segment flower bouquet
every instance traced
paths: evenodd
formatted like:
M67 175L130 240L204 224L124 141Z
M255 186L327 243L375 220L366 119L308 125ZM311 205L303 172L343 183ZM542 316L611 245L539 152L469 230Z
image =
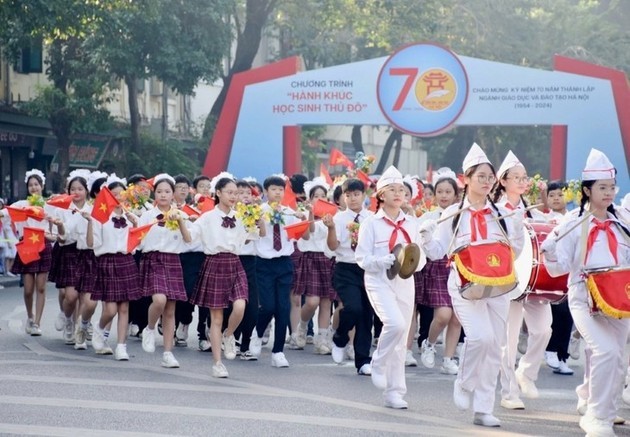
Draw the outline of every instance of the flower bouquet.
M371 168L374 163L376 159L374 155L366 155L362 152L357 152L355 158L355 168L362 171L367 174L371 173Z
M282 210L282 206L277 202L273 202L268 205L272 208L265 213L265 219L272 225L284 225L285 223Z
M527 190L525 194L526 199L529 205L534 205L538 203L542 200L543 193L545 193L547 186L547 182L540 174L536 174L533 178L530 179Z
M148 201L149 203L150 197L146 190L139 185L129 184L126 190L122 191L121 195L122 199L122 203L125 208L133 210L137 210L143 208Z
M44 207L45 203L44 199L41 195L37 194L32 194L27 197L27 200L30 206L35 206Z
M241 220L246 229L250 233L256 231L258 222L261 218L263 214L262 208L259 204L255 203L250 203L238 202L235 207L235 215L237 219Z
M349 231L351 243L352 246L356 246L358 242L358 236L360 225L361 224L353 221L349 223L348 223L346 228Z
M577 206L581 203L582 194L581 183L579 180L568 180L567 183L567 187L562 190L564 199L566 204L573 203Z

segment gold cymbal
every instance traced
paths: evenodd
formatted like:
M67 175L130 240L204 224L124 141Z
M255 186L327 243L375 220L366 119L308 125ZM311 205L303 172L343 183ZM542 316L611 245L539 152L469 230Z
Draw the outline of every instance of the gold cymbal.
M402 263L404 259L404 250L402 244L397 244L392 250L391 252L396 258L393 265L387 270L387 277L391 280L395 278L399 273Z
M403 254L403 260L401 263L401 267L399 272L399 276L403 279L407 279L413 275L417 268L420 260L421 255L419 246L415 243L411 243L404 247Z

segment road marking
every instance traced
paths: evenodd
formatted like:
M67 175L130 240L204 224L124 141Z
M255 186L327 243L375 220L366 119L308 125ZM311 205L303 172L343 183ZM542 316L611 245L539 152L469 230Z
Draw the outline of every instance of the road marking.
M153 432L149 433L139 432L133 432L117 430L103 430L83 428L77 428L46 426L19 424L0 423L0 433L12 433L18 435L48 436L61 437L75 437L78 435L87 435L91 437L110 437L114 435L122 437L144 437L161 436L176 437L172 434L157 434Z

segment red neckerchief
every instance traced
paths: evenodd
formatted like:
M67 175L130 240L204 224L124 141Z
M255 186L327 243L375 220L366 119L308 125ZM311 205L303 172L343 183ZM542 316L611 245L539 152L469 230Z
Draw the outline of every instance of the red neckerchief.
M487 239L487 224L485 216L488 214L491 214L491 209L487 208L475 211L470 209L471 220L470 218L471 236L471 241L477 241L477 229L482 240Z
M594 226L590 231L588 235L587 242L585 264L591 249L595 242L600 231L605 232L608 242L609 250L615 261L615 264L618 264L618 258L617 254L618 242L616 236L610 226L615 223L610 220L606 220L602 222L595 219L593 220Z
M389 244L389 248L390 252L391 252L396 242L398 234L398 231L401 231L407 243L410 244L411 240L408 233L402 226L405 221L405 217L399 221L395 223L387 217L383 217L383 220L388 224L394 227L394 228L390 237Z

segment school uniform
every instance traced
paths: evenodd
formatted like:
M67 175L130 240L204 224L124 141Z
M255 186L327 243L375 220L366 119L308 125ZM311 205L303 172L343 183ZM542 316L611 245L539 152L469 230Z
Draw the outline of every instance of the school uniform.
M385 375L386 385L383 395L386 404L401 401L406 392L405 371L406 342L411 323L415 301L415 290L413 277L404 280L398 276L391 280L386 277L386 269L379 265L379 260L389 254L396 243L408 244L421 242L417 219L408 216L401 211L394 220L390 220L382 208L378 212L364 220L359 229L359 237L355 253L357 264L364 269L365 286L369 300L375 312L384 324L380 335L378 345L372 356L372 377L374 382L376 375ZM426 259L422 251L417 270L423 269Z
M296 282L294 285L294 293L309 296L314 296L322 298L327 298L333 301L337 299L337 295L332 285L333 262L330 252L327 248L326 240L327 236L327 227L320 221L314 222L314 231L312 231L308 240L297 240L297 247L301 254L297 268Z
M97 276L96 259L93 249L87 246L87 236L88 222L78 211L74 214L69 213L69 219L63 222L67 232L76 243L77 254L76 255L76 274L77 278L75 288L81 293L92 293ZM92 212L93 205L86 202L81 211Z
M143 254L140 263L140 277L141 289L143 296L148 297L157 294L164 294L168 300L187 300L183 279L183 273L178 254L186 249L180 229L169 230L164 224L165 214L158 207L143 213L139 220L138 227L157 221L155 225L150 228L140 245Z
M14 263L11 270L12 274L30 274L45 273L50 272L52 260L52 245L50 241L45 238L45 246L43 251L39 253L40 259L27 264L24 264L20 258L19 253L16 255ZM28 227L42 229L47 233L49 230L49 222L43 218L39 221L29 217L26 221L18 222L14 223L17 235L20 240L23 238L23 231L24 227ZM26 199L12 204L13 207L23 208L31 205ZM54 215L54 208L46 203L43 207L45 215Z
M361 225L373 213L363 208L358 214L347 208L345 211L339 212L334 216L335 230L339 245L334 253L336 261L332 278L332 282L339 299L343 303L343 307L339 313L339 324L333 336L333 342L337 347L344 348L349 340L349 332L355 327L355 334L353 343L355 354L354 363L357 370L371 361L370 355L372 338L373 309L368 297L364 280L365 271L357 264L355 256L356 244L352 243L348 225L355 222Z
M450 269L448 259L445 257L438 260L428 260L424 268L420 273L422 282L420 286L416 285L416 303L428 307L432 310L441 307L452 307L452 302L448 291L447 282ZM424 214L417 219L420 224L428 219L439 220L443 211L442 207ZM427 337L428 335L428 327L427 329ZM430 322L427 326L430 326Z
M501 351L506 339L506 324L509 308L509 299L508 295L476 300L466 300L460 295L461 280L454 263L452 262L447 284L454 310L466 334L456 382L456 386L472 394L472 407L475 413L491 415L494 409L495 393L501 358ZM470 208L470 203L467 198L462 205L452 205L443 212L445 218L461 208L469 208L459 215L459 222L456 235L453 240L453 216L438 225L435 236L422 244L428 258L436 260L446 256L451 257L454 250L468 245L473 241L483 240L492 241L506 241L505 236L499 221L491 221L497 214L488 200L484 207L477 210ZM507 228L507 237L516 255L520 254L523 246L524 237L522 229L515 229L511 218L504 218ZM501 215L507 215L508 211L498 206ZM481 231L485 222L487 236ZM477 211L485 211L484 215Z
M257 259L256 264L256 278L258 286L260 307L255 333L261 339L265 330L273 318L275 318L275 332L272 353L283 352L287 328L289 324L290 304L290 293L293 286L293 277L294 267L290 257L294 250L293 242L289 240L287 233L283 227L301 221L293 215L294 211L286 207L281 207L283 214L284 224L273 225L265 220L266 235L255 241ZM266 202L262 207L263 214L270 212L272 207Z
M520 301L510 300L507 324L507 341L502 351L501 374L501 391L502 399L509 400L515 400L520 399L520 392L517 374L526 378L531 381L537 381L541 360L551 335L552 315L550 305L536 300L524 300ZM515 372L518 341L523 319L527 323L528 332L527 351L519 361L518 367ZM506 199L498 204L511 212L517 210L525 216L525 206L521 200L518 205L514 206ZM539 211L529 210L533 220L540 221L546 221L546 216ZM519 284L518 288L522 291L522 287L528 284Z
M235 338L241 337L240 351L244 352L249 351L250 338L257 322L259 309L259 304L258 289L256 277L256 268L257 264L256 249L254 241L259 240L259 234L254 235L250 235L250 240L245 243L240 251L239 258L246 275L248 292L247 303L242 320L235 333Z
M227 215L217 207L196 220L190 228L191 237L193 241L200 240L205 257L194 293L190 300L195 305L212 309L228 308L230 303L240 299L247 300L248 295L246 275L238 256L248 237L248 233L240 220L236 219L233 209Z
M586 287L582 270L614 266L630 266L630 239L620 228L625 225L609 213L607 219L601 226L608 226L607 230L596 230L600 222L594 217L587 218L585 224L578 226L561 239L555 243L555 251L551 249L553 242L542 244L548 251L545 264L551 275L557 276L568 273L568 290L569 307L575 324L586 343L586 359L584 381L576 390L580 403L587 405L586 415L609 424L612 431L612 422L616 415L618 402L622 391L627 362L623 357L630 328L630 319L614 319L600 313L592 314L589 292ZM568 214L566 218L556 229L559 235L563 235L581 218L574 214ZM585 246L583 240L583 234L591 238L595 236L591 247ZM614 253L609 245L610 239L617 241ZM606 236L609 231L614 238ZM587 226L586 232L582 229Z
M79 272L79 250L77 246L77 236L75 230L76 227L87 222L86 220L80 213L84 211L91 212L91 207L86 201L80 209L73 202L68 209L54 208L54 215L63 222L66 233L64 241L59 241L55 244L58 248L53 259L53 265L50 270L55 272L53 278L49 277L49 281L55 282L57 288L73 287L77 288L80 279Z
M93 249L96 260L96 276L91 293L91 299L95 301L112 302L126 302L138 300L142 295L140 288L140 279L137 265L134 260L132 255L127 251L128 235L132 225L123 215L117 215L114 211L108 221L102 224L96 220L92 220L93 232Z

